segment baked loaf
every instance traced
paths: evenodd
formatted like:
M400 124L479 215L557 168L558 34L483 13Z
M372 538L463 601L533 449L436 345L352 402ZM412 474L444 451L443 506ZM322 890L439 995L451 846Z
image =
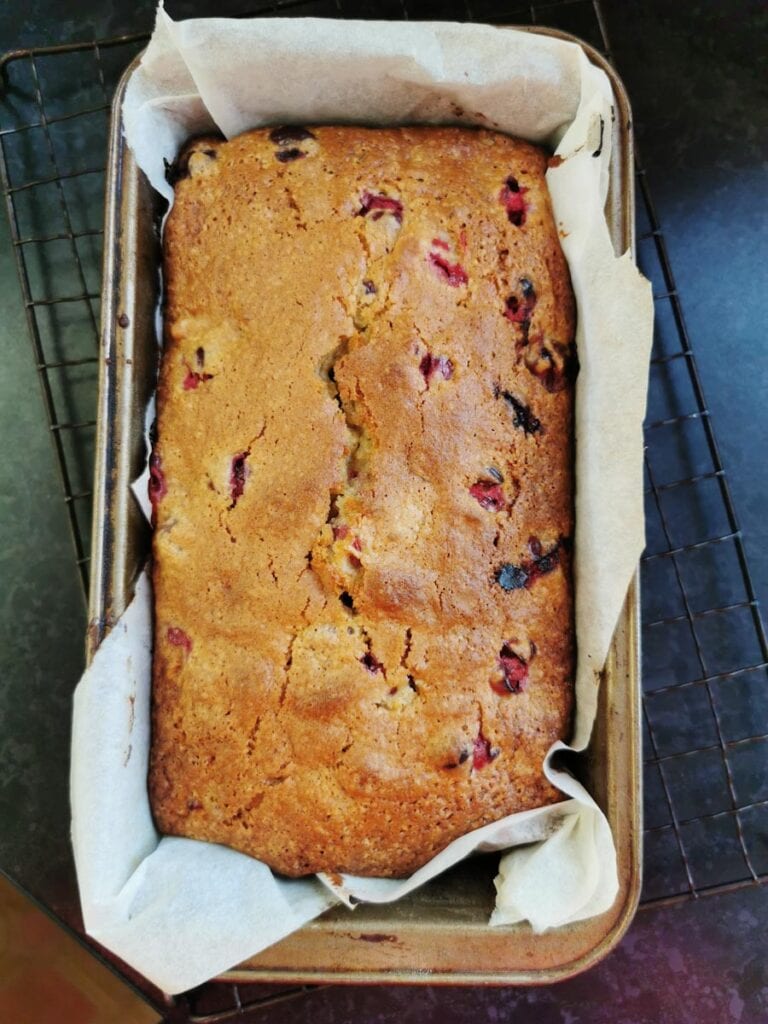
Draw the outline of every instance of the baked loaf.
M165 229L165 345L158 392L158 430L149 483L157 520L154 536L155 637L151 803L160 831L234 846L292 877L318 871L403 877L461 835L501 817L559 799L541 772L546 749L569 732L574 662L570 541L573 520L572 439L574 302L544 179L548 156L539 148L490 131L453 128L291 128L252 131L231 141L199 139L185 150L175 168L175 203Z

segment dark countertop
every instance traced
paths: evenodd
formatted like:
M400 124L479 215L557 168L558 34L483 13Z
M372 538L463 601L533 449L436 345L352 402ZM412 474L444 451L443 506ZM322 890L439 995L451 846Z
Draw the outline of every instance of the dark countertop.
M768 13L762 3L732 0L718 4L603 1L602 6L615 61L631 96L640 155L663 229L685 319L744 537L757 595L768 598L768 477L765 454L768 381L768 263L766 138L768 99L765 46ZM0 635L0 868L75 930L80 924L68 839L68 748L71 693L82 669L85 610L62 508L61 492L40 399L5 218L0 216L0 328L4 357L0 370L0 427L6 450L0 465L0 578L4 581ZM640 911L622 946L597 968L572 981L539 990L335 988L302 996L290 1005L294 1019L348 1022L518 1020L589 1022L758 1021L768 1019L768 888L763 886ZM97 38L151 28L152 1L32 0L0 7L0 39L6 48ZM648 706L660 755L706 745L710 708L697 702L704 689L692 687L683 705L664 710L676 693L657 692ZM690 679L688 640L665 630L646 636L646 689ZM768 732L768 688L764 670L750 674L736 705L725 706L720 722L736 739ZM752 761L748 798L736 783L740 804L752 803L750 849L757 872L768 873L768 773L765 755ZM648 839L649 877L645 897L676 891L654 858L671 834L654 763L646 777L648 823L660 826ZM709 619L701 634L710 669L729 644L746 652L753 640L738 622ZM645 621L677 613L660 560L646 565ZM680 401L672 363L654 367L650 418L663 419ZM715 877L733 849L725 834L702 833L695 871ZM594 10L585 0L552 7L552 22L577 34L594 32ZM168 2L171 15L238 13L248 6L235 0ZM420 2L408 5L415 17L452 17L455 5ZM646 239L638 249L658 295L667 289ZM724 563L711 566L708 587L725 587L738 570ZM670 312L660 303L657 352L665 351ZM497 20L528 21L528 11L513 4ZM707 788L706 764L687 761L697 770L692 784ZM280 1021L286 1010L261 1010L257 1019ZM653 509L649 521L649 550L659 539ZM687 512L670 503L669 520L677 525ZM705 692L720 702L720 680ZM539 22L548 23L546 2L538 5ZM368 9L391 13L387 3Z

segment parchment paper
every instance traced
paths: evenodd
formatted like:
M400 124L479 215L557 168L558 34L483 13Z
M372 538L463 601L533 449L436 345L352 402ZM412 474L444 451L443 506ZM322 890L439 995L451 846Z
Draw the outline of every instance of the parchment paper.
M577 345L581 369L577 384L575 577L578 654L574 750L586 747L594 720L598 680L628 585L643 546L642 432L652 320L651 292L627 254L615 258L603 213L610 155L611 90L606 76L588 62L579 47L544 37L479 25L349 22L312 19L202 20L174 23L161 8L146 56L129 83L123 112L128 142L154 187L172 201L163 169L190 135L217 127L229 136L266 123L464 123L491 127L554 147L564 162L548 171L548 182L578 305ZM615 851L607 820L580 784L551 765L552 749L543 768L568 798L557 805L510 816L460 838L409 879L279 880L260 862L217 845L156 835L147 798L151 648L151 592L143 575L131 606L99 650L75 693L72 764L73 841L86 930L169 993L192 987L277 941L340 900L392 901L474 851L515 847L501 859L492 925L528 920L537 931L598 914L610 907L617 893ZM136 491L146 495L146 474Z

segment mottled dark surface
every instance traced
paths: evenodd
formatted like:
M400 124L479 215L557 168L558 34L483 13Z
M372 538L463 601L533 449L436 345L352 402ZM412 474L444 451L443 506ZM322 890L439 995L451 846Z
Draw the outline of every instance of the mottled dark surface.
M704 1021L720 1024L761 1022L768 1018L768 987L765 982L768 942L763 925L768 913L768 889L758 893L711 897L702 904L690 904L654 911L641 911L628 936L610 959L586 974L554 986L537 989L458 989L338 988L299 997L290 1005L291 1020L318 1024L421 1024L426 1021L500 1024L507 1021L541 1024L700 1024ZM286 1006L253 1018L277 1022L287 1019ZM735 942L724 942L725 935L740 936Z
M736 0L715 4L606 0L602 5L616 61L630 93L640 154L661 223L759 595L768 596L768 475L765 471L768 272L766 133L768 114L765 4ZM716 677L760 663L761 654L749 609L741 607L717 616L697 614L746 599L734 541L730 540L643 563L646 713L646 785L645 899L748 877L737 821L754 871L768 873L768 750L768 689L764 669ZM76 928L80 919L69 848L67 786L70 698L82 666L85 613L29 347L5 219L0 216L0 339L0 432L5 444L0 466L0 595L0 867ZM540 990L331 988L253 1013L253 1020L362 1021L468 1021L607 1022L762 1021L768 1018L768 889L706 897L684 905L642 910L620 949L584 977ZM152 1L32 0L0 6L0 48L52 43L149 29ZM729 532L717 481L710 478L648 496L648 551L651 555ZM49 154L37 129L7 141L11 174L49 176L54 158L61 172L97 165L103 143L106 119L100 112L59 125ZM664 485L713 470L701 418L648 430L649 484ZM38 311L48 358L90 354L98 305L80 302ZM100 102L91 57L41 60L40 75L53 114ZM696 398L683 359L652 367L648 422L697 411ZM28 252L33 295L41 299L80 289L65 242ZM61 419L91 418L96 370L87 365L56 376L54 394ZM65 228L56 189L46 186L18 196L17 210L25 234L54 234ZM100 227L103 176L97 171L64 186L75 230ZM591 2L538 7L539 21L570 30L599 45L600 35ZM658 298L655 355L664 357L680 349L680 334L670 299ZM90 443L86 432L66 441L75 490L90 488ZM168 2L171 15L232 14L248 9L242 0ZM530 9L476 0L472 13L479 19L529 23ZM654 240L647 237L638 244L638 258L659 297L667 292ZM100 237L78 240L87 288L99 290ZM0 112L0 126L9 127L29 113L22 68L16 65L18 91ZM413 17L462 17L464 3L416 0L408 5ZM352 6L329 2L290 7L291 13L338 15ZM399 17L403 8L395 1L357 6L369 16ZM131 54L124 47L104 58L108 87ZM231 991L207 989L204 1005L232 1005ZM694 618L651 625L686 612L682 584ZM639 204L638 232L648 231L647 211ZM88 533L87 502L78 512ZM682 825L674 831L670 804Z

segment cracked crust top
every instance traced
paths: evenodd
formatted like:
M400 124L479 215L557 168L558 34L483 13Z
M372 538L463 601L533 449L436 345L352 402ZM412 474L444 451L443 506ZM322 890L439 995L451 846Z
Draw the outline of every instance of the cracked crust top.
M255 856L289 876L324 871L396 876L410 873L458 836L505 815L559 799L540 770L546 749L569 731L574 661L570 543L573 522L572 423L574 305L545 184L546 154L534 146L489 131L452 128L369 129L365 128L260 129L230 141L198 140L185 151L165 232L166 342L158 392L158 438L153 455L155 630L151 803L160 831L223 843Z

